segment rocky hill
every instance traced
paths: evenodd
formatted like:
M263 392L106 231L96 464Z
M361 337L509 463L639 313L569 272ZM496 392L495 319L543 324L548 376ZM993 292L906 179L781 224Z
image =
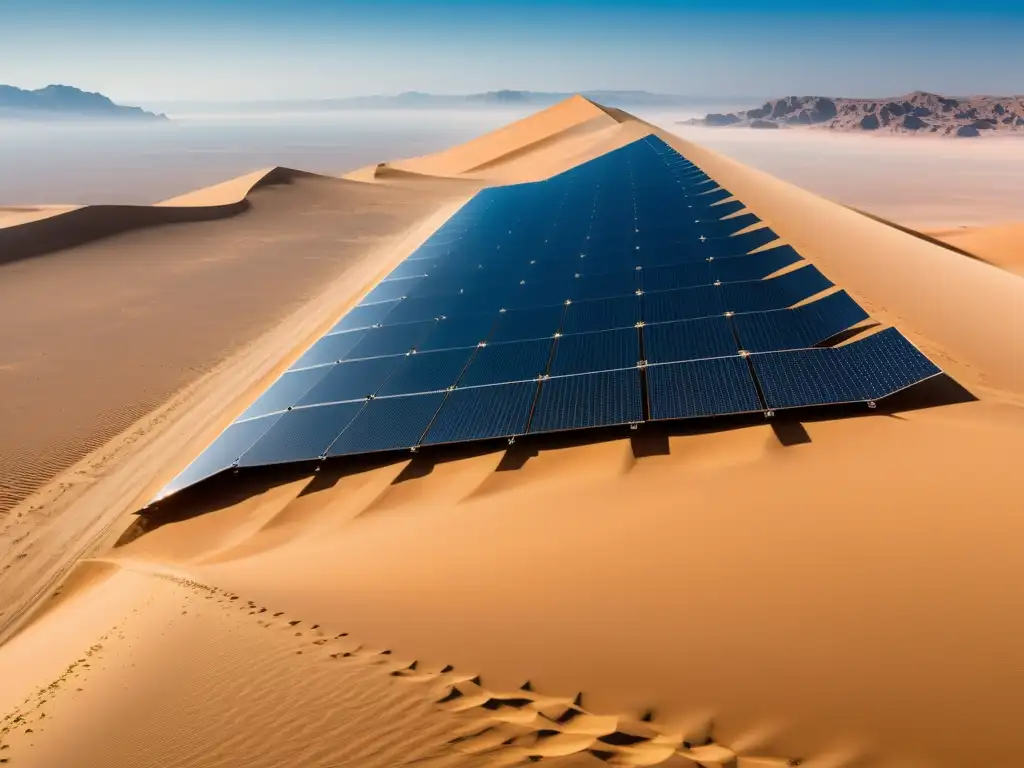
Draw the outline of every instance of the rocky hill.
M758 129L771 129L799 126L814 126L837 131L883 132L909 134L928 134L961 137L977 137L987 133L1018 133L1024 136L1024 96L997 97L993 96L978 96L954 98L923 92L915 92L905 96L889 99L858 99L811 96L794 96L768 101L758 108L734 113L714 113L684 123L716 127L748 127Z
M74 87L63 85L50 85L38 90L24 90L10 85L0 85L0 118L45 120L74 118L81 119L167 120L165 116L148 112L136 107L118 105L102 94L86 92Z

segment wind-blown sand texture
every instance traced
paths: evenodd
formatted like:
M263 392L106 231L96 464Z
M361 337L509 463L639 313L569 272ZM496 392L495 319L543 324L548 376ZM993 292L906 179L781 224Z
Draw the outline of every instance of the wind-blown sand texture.
M399 459L371 459L226 477L187 491L134 520L132 516L328 324L430 231L479 180L539 179L652 132L641 120L576 99L449 153L365 169L344 182L302 178L251 192L252 210L219 221L143 229L4 268L110 253L120 275L130 260L113 258L133 238L196 244L220 255L228 245L203 231L230 226L234 241L290 260L372 223L389 232L422 220L401 244L353 249L349 266L334 265L335 286L195 387L198 392L102 467L76 497L40 506L50 528L25 523L41 540L77 543L61 556L31 550L5 575L0 599L19 616L0 651L0 759L31 766L507 766L537 761L550 766L648 765L734 768L1015 765L1024 747L1018 722L1024 703L1024 625L1014 609L1023 597L1017 464L1024 446L1024 281L1006 271L812 195L665 133L657 132L726 187L869 311L879 327L894 323L952 377L860 418L776 421L699 433L688 429L524 440L504 450L463 449ZM312 268L304 282L268 268L280 297L253 317L234 306L239 271L207 273L221 300L217 318L250 340L284 314L280 296L314 283ZM154 323L171 351L191 340L216 358L209 322L178 326ZM150 300L151 311L196 316L190 283ZM46 588L80 554L88 555L55 592ZM351 211L386 194L389 214ZM137 349L110 362L130 371ZM137 397L142 385L126 385L112 394Z
M927 230L927 234L949 245L962 250L983 261L1024 277L1024 224L1015 223L988 227L964 227L949 229Z

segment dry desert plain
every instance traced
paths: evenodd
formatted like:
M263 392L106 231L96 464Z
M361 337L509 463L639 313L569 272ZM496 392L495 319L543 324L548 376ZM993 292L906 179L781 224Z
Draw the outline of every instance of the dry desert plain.
M671 766L782 768L1018 766L1024 753L1024 628L1020 456L1024 454L1024 301L1019 226L917 233L821 198L616 111L577 98L440 154L366 168L338 179L273 168L155 206L6 211L0 222L0 760L15 766L137 767L320 766ZM654 449L643 440L566 438L500 450L327 465L318 473L286 468L188 491L169 513L135 514L315 338L481 186L545 178L653 132L698 164L868 310L877 329L894 324L948 374L942 389L864 416L667 433Z

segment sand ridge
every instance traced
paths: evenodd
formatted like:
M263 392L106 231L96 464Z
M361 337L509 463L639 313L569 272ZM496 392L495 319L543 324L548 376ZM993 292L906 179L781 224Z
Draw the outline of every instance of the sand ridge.
M710 429L688 427L574 435L393 457L229 474L120 523L131 527L110 552L80 567L52 606L28 615L0 650L0 671L14 681L0 697L0 711L24 719L0 738L21 765L55 765L74 755L109 755L107 765L226 765L499 766L538 760L552 766L646 765L742 768L1011 765L1024 746L1017 735L1024 626L1004 609L1021 600L1015 458L1024 450L1022 340L1011 331L1022 303L1018 277L760 174L619 112L577 98L449 153L362 170L356 189L429 194L435 211L399 245L383 245L317 303L318 319L261 340L259 365L233 361L175 440L156 441L96 483L90 502L67 507L89 521L130 508L167 481L333 318L457 205L475 184L535 180L655 132L702 167L869 310L877 328L895 324L966 388L951 406L948 379L857 418L751 421ZM84 674L83 655L101 639L106 659L78 692L66 680ZM54 638L62 638L36 663L25 661ZM324 206L320 195L301 199L302 210ZM45 708L33 703L58 680ZM45 596L55 578L28 592ZM300 178L291 191L321 182Z

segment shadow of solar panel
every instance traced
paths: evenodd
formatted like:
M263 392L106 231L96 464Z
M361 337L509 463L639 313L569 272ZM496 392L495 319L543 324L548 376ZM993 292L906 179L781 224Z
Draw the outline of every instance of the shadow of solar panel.
M706 242L710 255L717 259L728 257L745 255L760 247L776 241L779 236L769 227L765 227L744 233L727 237L709 238Z
M769 408L774 409L878 400L938 374L940 370L893 327L859 341L840 347L757 354L750 357Z
M244 412L239 416L240 420L262 416L284 410L296 404L298 400L329 373L331 366L326 365L318 367L286 372L279 378Z
M517 383L457 389L449 393L423 441L424 445L460 442L516 436L524 434L539 384L531 381Z
M326 334L308 350L292 365L291 370L337 362L344 356L366 336L367 330Z
M340 359L344 360L405 354L414 348L435 329L437 321L429 320L420 322L391 325L368 329L363 339Z
M574 302L622 296L633 296L640 287L639 271L633 266L625 270L599 274L582 274L580 278L576 279L569 290L569 297Z
M646 371L651 420L679 419L744 413L761 411L762 407L746 359L737 356L649 366Z
M650 267L642 270L642 279L644 292L676 290L714 283L712 276L711 263L703 261L680 264Z
M408 278L382 281L365 297L360 301L360 305L364 305L401 299L409 295L424 278L419 277Z
M447 318L437 321L435 329L416 349L422 352L444 349L475 346L488 340L491 331L498 317L497 311L490 314L467 315L453 318Z
M761 222L760 218L752 213L746 213L731 218L716 220L702 220L699 225L700 233L709 238L730 237L746 228Z
M444 390L455 384L478 348L467 348L418 353L405 357L377 393L380 396L386 396L428 392Z
M737 354L737 346L728 317L721 316L684 321L646 325L643 327L644 355L648 364L675 362L733 355Z
M763 352L807 348L826 340L868 318L867 313L842 290L808 304L793 309L737 314L733 318L743 349L750 352Z
M529 428L529 433L536 433L641 422L643 418L639 368L628 369L546 379L542 383Z
M367 398L375 394L406 356L405 355L373 358L340 363L332 366L325 376L296 401L296 406L306 406Z
M477 353L459 381L459 386L464 387L513 382L534 379L546 373L554 339L539 340L491 344L478 348Z
M555 306L540 307L533 309L510 310L500 313L490 337L491 343L537 339L551 339L560 330L566 307L563 303Z
M417 446L445 398L445 392L373 399L367 402L364 408L328 450L328 456L336 456L406 449Z
M749 255L716 259L710 262L713 277L722 283L760 280L785 267L800 261L802 257L790 246L786 245Z
M380 323L402 302L396 300L353 307L338 323L331 328L330 333L367 328Z
M626 328L614 330L575 334L561 336L556 342L552 361L549 372L550 376L559 376L635 367L641 358L637 328Z
M317 460L326 453L327 449L365 406L365 401L359 401L295 409L284 414L239 460L239 467L248 467Z
M727 310L738 313L743 312L755 312L784 309L793 305L829 288L833 285L814 265L807 265L779 276L765 280L723 284L721 288Z
M268 430L281 418L282 414L277 414L233 423L216 438L213 443L161 491L161 496L165 496L197 483L232 467L237 460Z
M568 306L563 325L563 333L570 334L634 327L640 319L640 308L641 304L639 296L626 296L588 301L574 302Z
M725 310L720 288L715 286L702 286L693 288L672 291L643 293L641 314L644 323L660 323L694 319L724 314Z

